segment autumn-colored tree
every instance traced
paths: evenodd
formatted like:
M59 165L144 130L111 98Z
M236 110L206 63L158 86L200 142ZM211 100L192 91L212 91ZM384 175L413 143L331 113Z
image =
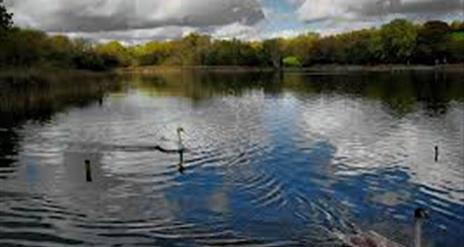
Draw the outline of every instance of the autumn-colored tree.
M116 41L112 41L107 43L99 45L96 48L97 53L101 56L104 61L105 66L110 67L114 67L119 66L126 67L130 65L131 63L131 57L129 52L127 48L123 46L120 42Z

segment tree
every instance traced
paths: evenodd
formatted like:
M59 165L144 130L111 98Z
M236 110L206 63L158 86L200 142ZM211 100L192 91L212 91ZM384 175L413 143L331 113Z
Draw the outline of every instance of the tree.
M454 21L450 24L452 25L450 26L453 31L464 31L464 21Z
M337 63L341 63L343 59L342 60L343 54L343 45L341 41L340 36L330 36L319 39L315 42L313 48L311 52L311 64L322 64Z
M78 53L73 57L73 63L75 67L75 68L79 69L95 71L102 71L107 69L105 62L102 57L97 54L96 52L88 51L82 51Z
M293 38L282 40L283 45L282 49L285 57L295 57L300 63L305 65L309 64L310 60L310 54L315 42L319 38L319 34L315 33L308 33L297 36Z
M340 47L337 49L339 54L339 63L350 64L368 64L373 62L374 53L370 53L370 48L375 48L375 46L370 47L372 41L371 37L374 31L370 30L362 30L358 31L355 31L338 36L338 40Z
M464 61L464 31L460 31L462 32L453 32L449 41L448 46L448 50L450 54L451 59L450 63L451 62L459 63L457 62L463 63Z
M416 27L410 22L404 19L397 19L381 27L380 33L382 41L383 57L384 61L388 63L404 63L408 61L411 57L415 49L416 44L417 32Z
M282 44L282 40L278 39L272 39L268 40L263 41L263 50L271 65L276 69L281 69L282 67L283 59Z
M137 64L142 66L153 65L159 65L164 64L169 57L174 53L175 49L171 42L164 42L152 41L145 44L136 46L131 48L132 52L137 60Z
M417 42L416 62L421 63L426 62L424 63L433 64L437 61L442 61L449 56L447 49L447 45L450 39L451 29L446 22L438 21L430 21L425 23L418 33Z
M369 54L369 59L368 64L375 64L382 63L383 61L384 56L383 51L383 43L381 33L379 30L375 29L371 30L370 31L369 39L367 42L367 46L366 46L368 54Z
M211 44L211 40L209 36L197 34L198 33L191 33L182 39L179 44L179 49L176 51L179 53L179 57L181 57L181 65L199 65L203 64L206 58L206 55L209 49Z
M47 37L45 33L39 31L33 30L22 30L15 28L9 31L5 41L1 48L2 48L2 59L4 63L15 66L29 66L33 65L42 61L46 58L47 46Z
M9 13L3 4L3 0L0 0L0 34L5 31L9 30L12 26L13 24L12 20L13 14Z
M126 47L123 46L120 42L116 41L112 41L98 46L97 46L96 50L100 55L104 61L105 66L108 67L114 67L121 66L125 67L130 65L131 63L131 57Z
M68 37L61 35L57 35L48 38L48 43L47 59L58 62L58 63L69 66L72 64L76 51L75 47L72 41Z

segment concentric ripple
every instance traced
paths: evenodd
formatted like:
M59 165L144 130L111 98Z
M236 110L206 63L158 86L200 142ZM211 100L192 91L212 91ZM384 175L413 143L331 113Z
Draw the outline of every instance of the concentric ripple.
M0 246L341 246L340 237L361 231L374 230L404 245L410 245L412 211L419 206L429 209L432 218L425 224L425 240L432 246L458 246L464 239L464 97L456 93L461 86L453 74L446 77L449 81L439 83L417 80L412 76L379 75L366 77L349 75L315 76L293 73L282 77L266 74L216 74L212 72L201 72L185 82L185 75L157 74L150 78L121 79L126 86L114 91L107 91L100 102L92 98L88 104L77 106L71 105L44 117L45 121L27 118L17 122L0 123ZM162 152L179 149L178 126L185 130L181 137L184 152ZM401 83L408 91L396 92L395 83ZM85 160L90 162L91 182L86 173ZM435 89L425 95L420 83ZM434 146L439 147L439 154L435 162ZM12 112L0 112L9 118Z

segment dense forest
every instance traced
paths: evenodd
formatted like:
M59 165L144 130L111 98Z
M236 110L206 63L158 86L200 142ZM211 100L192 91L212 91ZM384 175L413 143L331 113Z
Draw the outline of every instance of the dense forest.
M252 66L281 68L282 67L305 67L322 64L345 64L368 65L391 64L431 64L464 63L464 22L456 21L450 24L442 21L430 21L420 24L403 19L397 19L378 28L367 29L329 36L321 36L316 33L309 33L290 38L279 38L260 41L226 40L213 39L209 36L193 33L179 40L165 41L154 41L132 46L125 46L116 40L106 43L94 43L84 39L71 39L63 35L50 36L43 32L15 27L12 21L12 15L5 8L0 0L0 66L17 67L27 67L44 64L58 67L95 70L103 70L118 67L159 65L203 66Z

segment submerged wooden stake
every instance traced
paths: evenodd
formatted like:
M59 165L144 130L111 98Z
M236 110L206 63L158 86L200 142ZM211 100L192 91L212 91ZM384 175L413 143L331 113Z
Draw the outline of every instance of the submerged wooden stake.
M89 160L85 160L85 164L86 180L88 182L92 182L91 167L90 161Z

